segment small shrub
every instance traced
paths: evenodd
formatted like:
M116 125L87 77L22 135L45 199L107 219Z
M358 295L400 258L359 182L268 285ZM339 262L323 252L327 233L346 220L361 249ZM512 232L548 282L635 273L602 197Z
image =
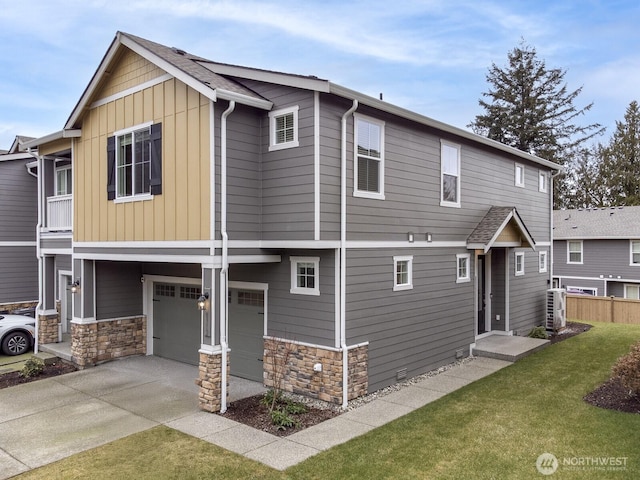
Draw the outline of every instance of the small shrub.
M39 375L43 372L45 364L42 360L36 357L32 357L26 361L24 367L21 369L20 374L22 377L29 378L34 377Z
M272 405L274 405L281 402L283 398L283 395L281 391L270 388L264 395L261 400L261 404L271 409Z
M544 326L536 326L538 327L534 327L528 335L528 337L533 338L543 339L547 339L548 337L546 330Z
M631 351L627 354L619 358L612 368L612 375L618 378L623 386L628 390L631 396L640 396L640 342L636 342L631 348Z
M289 399L285 399L283 406L287 413L294 415L306 413L308 409L304 404Z
M286 408L276 408L270 412L272 423L279 430L283 430L294 427L298 426L298 422L286 411Z

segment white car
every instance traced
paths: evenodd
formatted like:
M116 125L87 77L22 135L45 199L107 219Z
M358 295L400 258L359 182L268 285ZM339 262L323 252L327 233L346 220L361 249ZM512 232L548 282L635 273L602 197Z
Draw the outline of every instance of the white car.
M4 314L0 314L0 350L3 354L11 356L23 354L27 352L34 344L35 332L35 318L22 315Z

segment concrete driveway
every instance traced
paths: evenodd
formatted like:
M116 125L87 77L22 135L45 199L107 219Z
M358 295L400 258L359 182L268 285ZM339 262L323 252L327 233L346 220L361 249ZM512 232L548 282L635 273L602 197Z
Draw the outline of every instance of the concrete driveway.
M198 412L198 387L194 384L199 372L197 367L151 356L126 358L69 374L0 390L0 480L155 426L167 423ZM264 390L259 384L249 382L235 389L236 397L249 396Z

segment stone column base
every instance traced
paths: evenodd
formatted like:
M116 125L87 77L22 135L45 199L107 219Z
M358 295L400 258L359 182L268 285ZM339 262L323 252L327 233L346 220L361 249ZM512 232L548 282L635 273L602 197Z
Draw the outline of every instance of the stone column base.
M59 329L60 319L58 313L47 314L49 315L38 314L38 344L40 345L53 343L57 343L59 340Z
M199 409L209 412L217 412L221 410L222 386L222 352L212 353L201 353L199 355L199 378L195 381L199 388ZM229 378L230 370L230 359L227 352L227 379ZM227 398L229 393L228 388L229 385L227 381Z

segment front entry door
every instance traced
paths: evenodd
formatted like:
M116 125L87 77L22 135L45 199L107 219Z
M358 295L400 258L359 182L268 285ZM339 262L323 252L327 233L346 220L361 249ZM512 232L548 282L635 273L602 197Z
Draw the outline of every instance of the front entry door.
M487 331L486 328L486 255L478 255L478 262L477 279L478 283L478 294L477 303L478 307L477 316L477 335L483 334Z

